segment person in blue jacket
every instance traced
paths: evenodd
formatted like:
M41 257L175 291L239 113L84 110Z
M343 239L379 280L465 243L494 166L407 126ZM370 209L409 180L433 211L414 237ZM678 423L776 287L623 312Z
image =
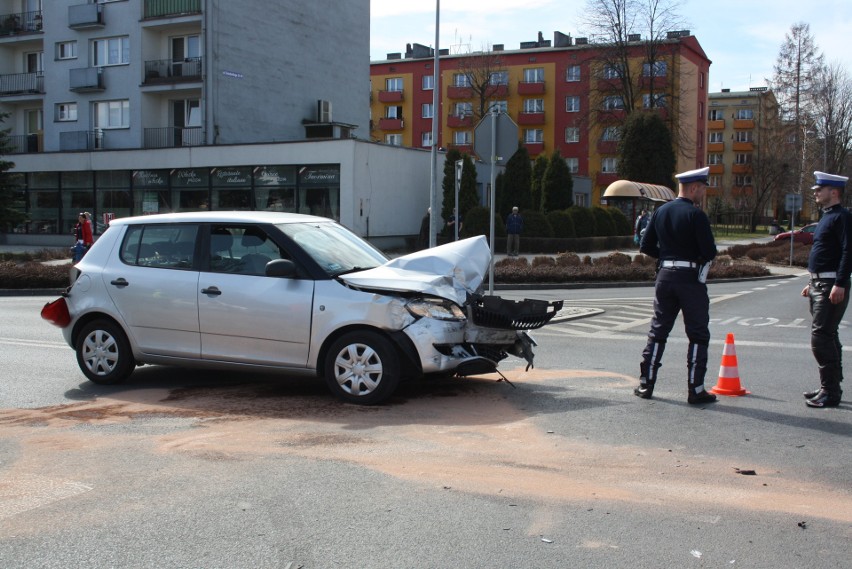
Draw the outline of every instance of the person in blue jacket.
M519 209L515 206L507 217L506 223L507 241L507 253L509 257L517 257L519 253L519 239L523 229L523 218L519 213Z

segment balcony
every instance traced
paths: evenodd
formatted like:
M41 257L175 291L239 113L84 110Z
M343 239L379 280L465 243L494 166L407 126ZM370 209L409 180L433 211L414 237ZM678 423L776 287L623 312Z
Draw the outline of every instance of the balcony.
M732 143L732 147L734 151L754 151L754 143L750 141L744 142L740 142L736 141Z
M723 130L725 127L725 120L724 119L720 120L708 120L708 130Z
M447 97L451 99L469 99L473 97L473 91L471 87L467 86L459 86L451 85L447 87Z
M384 117L379 119L379 128L382 130L402 130L404 126L403 118L388 118Z
M86 4L73 5L68 7L68 27L72 29L78 29L101 28L105 26L104 11L104 5L99 3L88 3Z
M175 16L201 14L201 8L202 0L144 0L144 6L143 19Z
M724 150L724 146L725 146L724 142L715 142L711 143L708 143L707 147L707 151L710 152L723 152Z
M404 99L403 95L403 91L379 91L378 98L379 102L391 103L394 102L402 102Z
M712 164L710 165L709 166L709 174L716 174L720 175L724 173L725 169L724 165L722 164Z
M742 129L746 130L755 128L755 121L752 119L734 119L734 129Z
M540 125L545 123L545 112L520 112L518 115L518 125Z
M86 68L78 68L70 70L69 83L69 90L76 92L96 92L105 90L103 74L103 68L99 67L88 67Z
M38 33L42 33L42 10L33 11L0 15L0 37L24 34Z
M611 184L620 179L618 173L614 172L608 172L598 171L595 177L596 181L596 185L601 187L605 187Z
M751 174L751 164L734 164L731 169L733 174Z
M8 136L8 148L4 151L8 154L19 154L43 152L43 138L42 134L31 134L27 135L12 135Z
M8 96L32 94L44 94L44 78L42 72L32 73L6 74L0 75L0 96Z
M486 88L485 93L485 98L501 97L507 97L509 93L508 84L498 84L496 85L490 85Z
M447 118L447 126L453 128L462 128L469 127L473 126L473 119L472 115L468 114L457 115L455 114L450 114Z
M451 143L449 148L455 149L464 154L473 154L473 149L472 144L463 144Z
M531 156L536 156L544 152L545 147L543 142L524 142L524 145Z
M164 127L162 128L144 128L144 148L170 148L196 146L204 145L202 127Z
M545 84L542 80L542 82L520 82L517 87L517 91L518 95L530 95L545 94Z
M603 154L616 154L618 150L618 141L612 140L599 140L597 144L597 149L598 153Z
M145 73L143 85L157 84L172 83L191 81L200 81L202 77L202 57L195 57L178 61L170 60L151 60L145 62Z
M104 132L100 128L92 131L72 131L59 133L60 151L89 151L104 148Z

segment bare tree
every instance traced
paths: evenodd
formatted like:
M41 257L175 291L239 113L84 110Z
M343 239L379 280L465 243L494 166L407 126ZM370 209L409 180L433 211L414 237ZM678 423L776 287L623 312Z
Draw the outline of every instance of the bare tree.
M473 52L459 59L458 64L458 71L464 75L476 101L474 110L473 108L474 124L490 112L492 101L506 98L505 92L501 95L501 89L506 89L508 84L508 72L498 52L489 48L480 52Z
M837 62L821 68L815 75L815 84L812 96L812 110L815 121L815 127L823 142L821 159L816 161L825 172L843 172L852 148L852 80L841 63Z
M743 193L740 209L748 213L750 229L754 233L761 218L770 206L774 211L776 204L780 203L782 191L791 181L795 181L795 165L799 162L793 145L789 143L785 129L779 128L777 108L768 110L770 115L759 125L757 142L749 168L752 185L751 191Z

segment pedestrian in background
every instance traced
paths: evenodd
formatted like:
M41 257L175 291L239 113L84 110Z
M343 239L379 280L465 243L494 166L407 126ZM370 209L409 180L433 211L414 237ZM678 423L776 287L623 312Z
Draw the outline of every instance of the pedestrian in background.
M848 177L815 171L815 184L812 188L816 203L821 206L823 214L814 232L814 242L808 259L809 282L802 291L802 296L808 297L810 312L812 316L811 343L812 352L817 363L820 377L820 389L804 393L806 406L818 408L839 406L842 395L840 384L843 378L842 365L842 348L839 338L838 328L849 302L850 284L850 273L852 269L852 215L841 204Z
M640 252L658 259L658 269L655 285L654 314L640 366L640 384L633 392L639 397L649 400L652 396L667 339L678 314L682 311L686 334L689 340L687 359L688 385L688 404L710 403L716 400L716 396L707 392L704 387L709 339L709 298L705 281L710 262L717 252L708 217L698 206L705 196L709 172L708 167L677 174L679 193L677 198L656 209L649 222L640 243Z
M93 235L91 222L89 220L89 212L83 212L78 215L78 221L73 231L75 238L75 243L73 247L73 255L72 262L79 262L93 243Z
M509 257L517 257L519 253L519 245L520 235L523 231L523 217L519 214L519 210L516 205L507 217L506 223L507 241L507 253Z
M429 207L421 222L417 245L417 250L421 250L429 248L430 242L431 207Z
M649 221L649 216L647 210L642 209L639 216L636 221L634 228L634 243L638 246Z
M454 240L458 238L461 234L463 225L463 220L462 216L458 215L456 208L453 208L453 212L448 221L446 225L449 230L451 236ZM456 231L456 223L458 223L458 227Z

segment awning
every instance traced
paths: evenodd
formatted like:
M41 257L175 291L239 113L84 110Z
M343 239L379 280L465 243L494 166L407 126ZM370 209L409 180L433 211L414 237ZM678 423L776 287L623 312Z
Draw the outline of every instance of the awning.
M665 202L674 200L677 196L671 189L665 186L635 182L627 180L619 180L610 184L603 194L603 198L612 197L642 198L654 201Z

